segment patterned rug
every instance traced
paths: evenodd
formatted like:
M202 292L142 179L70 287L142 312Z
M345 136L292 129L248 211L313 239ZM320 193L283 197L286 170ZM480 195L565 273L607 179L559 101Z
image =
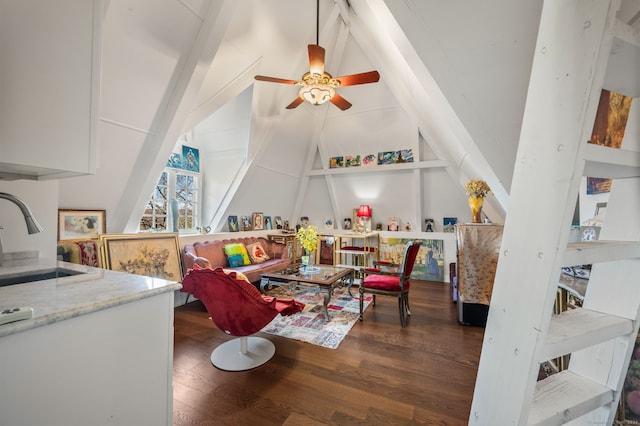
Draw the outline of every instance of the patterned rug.
M305 308L302 312L289 316L283 316L279 315L261 331L268 333L309 343L332 349L336 349L358 319L359 311L359 296L357 288L352 288L353 299L345 289L336 289L328 305L330 321L326 321L323 306L323 295L304 289L293 291L286 287L277 287L268 292L269 295L286 298L293 298L306 304ZM365 295L365 302L364 309L366 310L372 299L372 295Z

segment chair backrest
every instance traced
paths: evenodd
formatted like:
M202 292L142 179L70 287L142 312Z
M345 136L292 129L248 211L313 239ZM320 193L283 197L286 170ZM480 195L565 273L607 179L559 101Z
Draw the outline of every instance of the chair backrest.
M414 267L417 256L420 248L422 244L422 240L414 240L407 242L404 249L401 267L402 274L401 276L401 280L408 280L411 274Z
M278 313L275 306L276 302L274 298L264 298L253 285L237 276L235 271L226 271L221 268L217 268L213 270L209 269L190 270L182 281L183 288L203 302L214 323L224 332L234 336L246 336L257 332L269 323Z

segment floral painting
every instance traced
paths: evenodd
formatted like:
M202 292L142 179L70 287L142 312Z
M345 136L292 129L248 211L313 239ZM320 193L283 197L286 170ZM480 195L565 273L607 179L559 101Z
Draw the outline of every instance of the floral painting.
M107 234L101 236L101 244L104 248L102 265L108 269L125 272L133 274L165 279L179 282L182 278L177 233L163 233L161 234L125 234L119 235Z

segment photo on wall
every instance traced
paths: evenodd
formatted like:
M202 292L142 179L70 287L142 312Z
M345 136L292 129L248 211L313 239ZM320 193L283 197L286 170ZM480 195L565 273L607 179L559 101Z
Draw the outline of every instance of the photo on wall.
M184 170L195 172L200 172L200 168L199 149L183 145L182 148L182 158L183 162L182 165Z

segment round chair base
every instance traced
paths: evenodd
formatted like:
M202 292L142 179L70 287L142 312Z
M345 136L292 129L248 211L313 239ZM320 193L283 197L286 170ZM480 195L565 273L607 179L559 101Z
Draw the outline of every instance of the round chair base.
M275 347L273 343L266 338L250 336L233 339L218 346L211 354L211 363L216 367L222 370L229 371L245 371L259 366L265 363L272 358L275 353ZM246 346L243 349L243 339Z

